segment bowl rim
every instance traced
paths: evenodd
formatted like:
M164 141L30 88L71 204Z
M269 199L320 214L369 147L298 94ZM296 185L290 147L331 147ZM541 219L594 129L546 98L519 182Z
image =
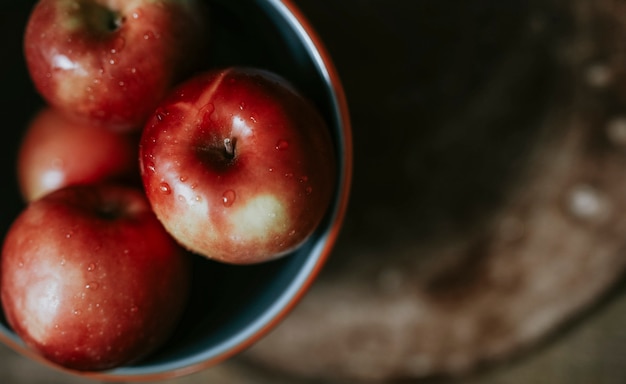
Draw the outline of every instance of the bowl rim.
M25 346L17 336L0 330L0 339L4 344L23 355L62 372L73 374L91 379L111 382L118 381L144 381L165 380L183 376L201 371L224 361L238 354L258 341L283 320L303 297L312 285L332 251L339 235L347 210L352 181L353 155L351 121L345 92L335 65L323 41L298 6L291 0L266 0L286 21L305 45L308 51L313 57L314 65L330 91L331 103L336 112L332 115L340 131L338 147L340 156L339 163L341 165L338 192L335 201L335 209L331 218L329 227L323 235L323 245L309 272L293 294L268 321L228 349L210 358L181 367L148 373L115 373L115 371L89 372L72 371L50 362Z

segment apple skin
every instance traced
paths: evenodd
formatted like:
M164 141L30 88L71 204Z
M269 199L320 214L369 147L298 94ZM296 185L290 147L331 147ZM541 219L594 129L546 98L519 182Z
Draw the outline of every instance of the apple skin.
M288 254L310 237L325 215L330 203L336 183L336 160L333 143L327 125L313 104L298 93L283 77L260 69L232 67L213 70L197 75L179 86L157 109L144 128L140 143L140 169L146 194L157 216L172 235L186 248L211 259L232 264L251 264L271 260ZM231 140L233 154L227 152L225 139Z
M149 205L140 189L109 185L70 186L55 191L28 205L16 219L7 233L2 251L0 286L2 304L8 323L27 345L46 359L65 368L81 371L97 371L111 368L134 361L154 351L168 339L178 322L187 302L191 276L189 255L167 234L152 212Z
M29 72L35 87L49 104L63 110L122 130L139 129L162 97L197 65L206 37L206 10L199 2L192 0L40 0L32 10L24 35L24 52Z
M117 181L140 186L138 163L138 148L139 134L114 131L90 124L86 121L69 118L54 108L47 107L38 112L28 127L19 148L17 163L18 183L24 200L28 202L39 198L52 191L69 185L98 183L106 181Z

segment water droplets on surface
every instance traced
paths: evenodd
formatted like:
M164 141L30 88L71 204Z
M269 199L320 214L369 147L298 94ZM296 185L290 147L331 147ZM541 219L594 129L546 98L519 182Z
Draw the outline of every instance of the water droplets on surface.
M626 147L626 116L614 118L607 123L606 130L606 134L610 142L616 145Z
M143 36L144 40L148 40L156 38L154 32L150 31L146 31Z
M232 190L228 190L223 193L222 197L222 201L225 207L229 207L232 206L236 198L236 192Z
M162 193L167 195L171 193L171 188L169 184L165 182L164 182L159 185L159 191Z
M98 283L94 282L90 282L85 285L86 290L87 289L92 290L97 290L99 286Z
M281 151L287 150L289 148L289 144L287 140L281 139L282 140L278 140L275 146L275 149Z
M156 171L155 165L154 162L150 161L149 160L146 164L146 166L147 170L151 172L151 173L155 173Z
M305 189L305 193L308 195L309 195L313 192L313 188L311 186L307 186Z
M215 107L213 103L207 103L207 104L203 106L200 110L201 121L199 123L202 125L209 125L212 120L214 119L214 115ZM180 97L184 97L184 94L181 94Z
M587 220L600 220L606 217L610 210L608 204L608 202L600 191L588 185L582 184L573 187L569 192L567 199L567 207L568 213L577 218Z
M155 113L156 119L160 122L162 122L169 114L169 113L166 109L162 108L158 108Z
M121 52L124 49L126 42L124 38L120 36L118 36L114 41L113 46L111 49L111 53L114 54Z
M600 88L606 86L611 83L613 76L611 69L606 65L601 63L597 63L588 67L586 73L586 79L588 84L592 86Z
M89 272L93 272L96 268L96 265L94 263L90 263L87 267L87 271Z

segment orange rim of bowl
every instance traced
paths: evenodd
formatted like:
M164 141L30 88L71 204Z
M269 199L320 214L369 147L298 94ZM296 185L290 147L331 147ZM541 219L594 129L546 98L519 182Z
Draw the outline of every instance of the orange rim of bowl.
M335 245L344 221L348 205L352 178L353 156L351 123L346 96L338 73L327 49L315 30L297 6L290 0L269 0L276 3L276 9L282 7L285 15L290 15L295 21L291 26L297 30L299 36L306 41L308 47L312 47L312 53L317 55L315 63L324 76L334 98L333 102L336 112L334 116L341 131L340 155L342 164L340 184L336 201L336 207L320 253L308 275L292 297L288 301L271 319L244 340L227 350L208 359L182 367L176 368L170 370L151 373L123 374L113 374L109 372L82 372L70 371L62 367L55 365L4 333L0 333L0 340L8 346L25 356L57 370L97 380L112 381L130 381L135 382L171 379L195 373L216 365L240 353L258 341L283 320L303 297L309 289L324 265Z

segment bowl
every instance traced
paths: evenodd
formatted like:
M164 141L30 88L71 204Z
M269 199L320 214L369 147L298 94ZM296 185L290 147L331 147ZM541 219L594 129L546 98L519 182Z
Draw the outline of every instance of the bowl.
M186 313L170 342L150 356L133 364L102 372L66 372L106 381L135 381L160 380L197 372L230 358L251 345L279 323L304 295L329 256L336 241L347 208L352 169L352 153L351 130L347 103L340 80L331 58L320 39L299 9L290 0L207 0L211 13L211 46L207 56L212 66L243 65L260 67L277 72L288 79L317 105L331 128L339 163L339 172L334 200L324 220L310 239L301 247L286 257L267 263L249 266L235 266L222 264L195 257L192 297ZM0 40L4 40L6 53L0 64L0 83L5 85L5 92L0 97L0 107L6 124L1 145L6 157L1 166L5 180L0 221L0 229L4 234L24 205L18 191L15 174L17 149L24 127L43 103L30 82L22 54L21 38L32 2L14 2L0 8ZM29 350L7 324L0 313L0 340L18 352L48 365L48 363Z

